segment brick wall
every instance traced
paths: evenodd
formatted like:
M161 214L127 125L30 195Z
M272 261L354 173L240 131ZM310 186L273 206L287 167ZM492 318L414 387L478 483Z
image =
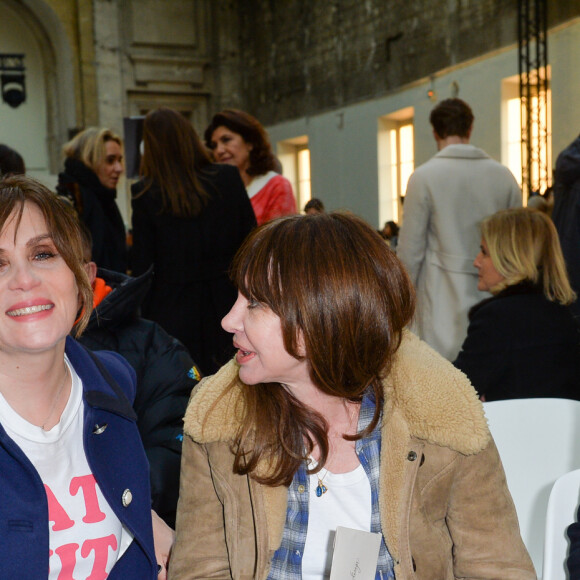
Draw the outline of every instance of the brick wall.
M517 42L517 0L239 0L237 7L238 30L229 29L229 33L239 41L240 91L228 101L228 94L221 95L219 104L239 106L253 113L265 124L313 114L386 94L396 88L450 66ZM553 25L580 14L578 3L565 0L550 0L549 22Z

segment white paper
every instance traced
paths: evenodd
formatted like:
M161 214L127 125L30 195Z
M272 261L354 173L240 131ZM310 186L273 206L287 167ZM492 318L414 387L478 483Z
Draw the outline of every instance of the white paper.
M374 580L376 572L382 534L367 532L339 526L336 530L330 580Z

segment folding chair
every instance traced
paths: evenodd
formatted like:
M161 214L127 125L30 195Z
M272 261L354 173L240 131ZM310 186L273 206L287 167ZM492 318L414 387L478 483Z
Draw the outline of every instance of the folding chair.
M536 398L498 401L484 403L485 412L505 469L508 486L513 498L519 520L521 534L539 576L542 570L544 539L548 498L553 485L560 476L580 467L580 400Z

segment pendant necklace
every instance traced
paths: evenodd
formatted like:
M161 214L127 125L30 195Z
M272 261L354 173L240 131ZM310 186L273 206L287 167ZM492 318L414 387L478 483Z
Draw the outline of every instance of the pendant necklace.
M318 484L315 490L316 496L320 497L328 491L328 489L324 484L323 482L325 478L328 473L328 470L325 470L325 475L321 478L318 474L317 476L318 480Z
M318 484L315 489L316 497L320 497L325 494L328 490L327 486L324 484L324 480L327 474L328 474L328 470L325 470L325 474L321 477L317 474ZM349 421L348 430L351 432L355 413L353 408L349 412Z
M47 430L45 426L54 412L68 378L68 367L65 363L65 376L63 381L57 393L53 402L49 413L44 420L40 427L45 431Z

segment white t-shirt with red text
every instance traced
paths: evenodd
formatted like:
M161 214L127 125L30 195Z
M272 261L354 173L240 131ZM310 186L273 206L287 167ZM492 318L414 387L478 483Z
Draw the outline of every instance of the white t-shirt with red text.
M49 431L31 424L14 411L0 393L0 421L8 434L29 458L43 481L48 499L49 517L50 569L49 580L105 580L114 565L133 540L133 536L121 523L103 496L87 462L83 445L83 428L84 408L82 402L82 382L66 358L72 381L70 396L59 423Z

